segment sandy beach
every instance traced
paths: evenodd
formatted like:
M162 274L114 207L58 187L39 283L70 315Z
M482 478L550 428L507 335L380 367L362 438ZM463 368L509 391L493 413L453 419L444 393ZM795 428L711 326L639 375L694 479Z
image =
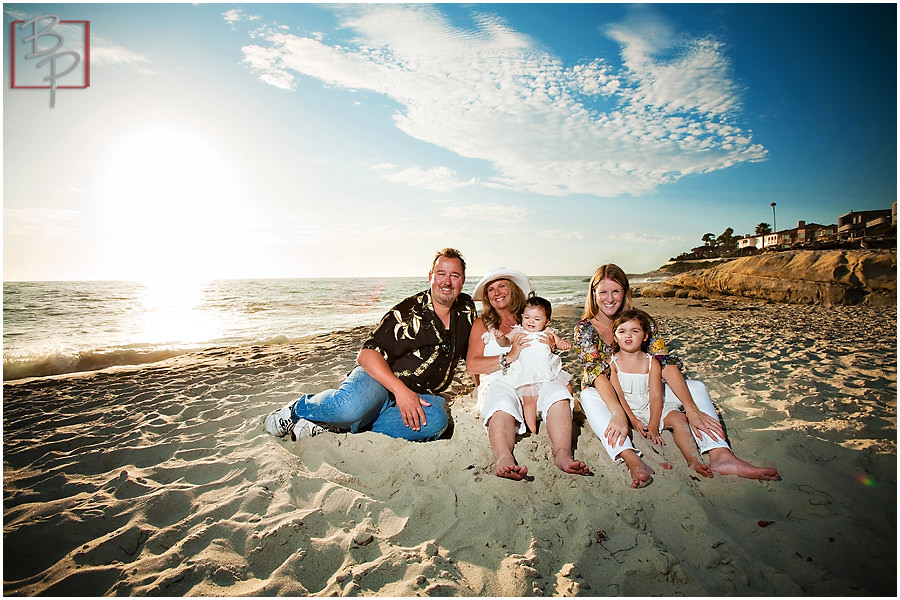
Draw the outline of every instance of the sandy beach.
M350 369L369 327L321 336L299 343L201 351L149 366L5 383L3 391L4 591L6 595L90 595L545 596L558 595L895 596L897 592L897 308L829 307L767 303L638 298L635 304L658 318L674 351L685 360L687 377L703 380L717 404L736 455L756 464L777 466L783 479L772 483L723 476L702 480L687 468L669 433L659 454L641 441L649 462L669 460L674 469L657 468L653 485L632 491L625 466L611 463L591 429L576 415L576 457L592 466L592 477L569 476L554 468L545 432L519 440L516 457L530 468L528 481L512 482L494 477L489 446L464 367L449 393L453 426L446 439L418 445L371 433L322 435L294 443L273 438L262 429L263 416L299 394L336 386ZM554 325L570 335L581 309L555 307ZM563 356L567 370L578 374L577 358L572 350Z

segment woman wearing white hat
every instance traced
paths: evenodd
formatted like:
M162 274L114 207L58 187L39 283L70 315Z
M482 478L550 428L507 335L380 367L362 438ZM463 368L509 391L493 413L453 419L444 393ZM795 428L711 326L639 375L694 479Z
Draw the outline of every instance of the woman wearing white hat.
M473 323L466 360L467 370L478 383L478 405L495 459L495 475L520 481L527 473L527 467L516 462L513 453L517 433L522 435L526 430L522 399L502 376L510 364L517 361L521 349L529 343L515 340L510 348L501 346L494 335L495 330L507 336L515 325L519 325L527 296L533 291L531 285L524 273L499 266L487 273L475 287L472 299L482 301L483 314ZM575 460L572 451L572 420L573 398L569 390L559 384L551 382L544 384L538 397L538 414L545 421L556 465L565 472L583 475L590 475L590 469L585 463Z

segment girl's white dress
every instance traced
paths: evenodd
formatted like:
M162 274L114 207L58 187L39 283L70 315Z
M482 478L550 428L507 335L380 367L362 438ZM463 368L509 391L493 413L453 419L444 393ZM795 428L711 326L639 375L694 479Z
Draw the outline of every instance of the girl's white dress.
M624 394L627 403L635 416L646 425L650 422L650 398L649 373L653 358L651 354L646 354L648 361L647 373L629 373L621 370L616 356L612 356L612 362L616 364L618 380ZM669 412L680 409L680 405L665 399L660 419L659 428L660 433L664 429L663 424L665 417Z
M511 364L505 376L511 385L523 396L536 396L543 384L550 381L556 381L564 386L569 384L573 376L562 370L562 360L550 350L550 346L542 340L545 332L556 332L552 329L548 328L541 332L531 332L518 325L513 327L508 338L518 333L525 333L530 344L521 350L518 359Z

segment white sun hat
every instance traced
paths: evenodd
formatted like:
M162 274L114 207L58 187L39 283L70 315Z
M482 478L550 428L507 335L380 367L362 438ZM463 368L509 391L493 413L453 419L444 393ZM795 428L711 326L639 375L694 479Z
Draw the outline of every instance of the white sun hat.
M506 279L516 284L526 297L532 292L532 287L528 278L522 272L502 267L498 267L488 271L475 286L473 294L473 300L478 301L486 299L483 296L486 287L492 282L499 279Z

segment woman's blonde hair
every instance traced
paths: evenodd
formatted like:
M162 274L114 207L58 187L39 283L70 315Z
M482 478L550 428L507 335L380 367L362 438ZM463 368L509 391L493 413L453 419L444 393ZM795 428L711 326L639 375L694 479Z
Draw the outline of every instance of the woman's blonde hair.
M510 291L510 297L508 305L508 309L515 315L518 323L521 323L521 317L525 306L526 298L524 292L511 280L504 278L499 278L490 282L484 286L485 291L482 302L482 318L485 325L488 329L497 329L500 324L500 316L490 303L486 292L489 286L501 280L506 282Z
M617 283L623 288L625 295L622 306L620 307L619 312L632 309L632 293L627 276L623 270L618 266L614 264L603 264L595 272L591 280L591 284L585 302L585 306L581 319L592 319L599 311L599 307L594 294L596 288L602 280L609 279Z

